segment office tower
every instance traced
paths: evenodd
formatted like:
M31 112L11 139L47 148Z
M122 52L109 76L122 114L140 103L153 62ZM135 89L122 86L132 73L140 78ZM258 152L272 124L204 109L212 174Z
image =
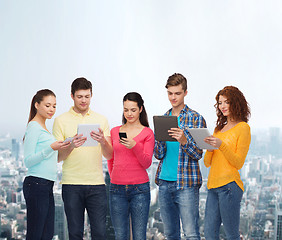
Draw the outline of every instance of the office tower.
M19 157L20 146L19 143L16 139L12 139L12 157L14 157L17 161Z
M59 193L54 193L55 205L55 224L54 235L57 235L60 240L63 240L68 239L67 221L65 215L63 202L61 198L61 194Z
M282 203L280 204L281 206L279 207L278 207L277 206L275 217L275 238L273 239L277 240L281 240L282 238L282 209L280 207L281 207L282 207Z
M106 223L107 239L110 240L115 240L115 235L113 226L111 220L109 206L109 200L108 202L109 196L110 181L110 177L108 171L105 172L106 193L107 191L107 208Z

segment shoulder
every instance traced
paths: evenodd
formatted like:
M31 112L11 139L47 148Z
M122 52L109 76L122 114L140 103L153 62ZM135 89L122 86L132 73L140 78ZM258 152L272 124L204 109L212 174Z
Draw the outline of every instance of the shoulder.
M35 121L30 121L27 126L26 131L27 132L41 132L39 131L43 128Z
M91 117L93 117L97 120L103 122L108 122L107 118L103 115L98 113L91 110L89 112Z
M149 127L145 127L143 130L143 132L149 135L154 135L154 134L153 130Z
M69 112L65 112L60 115L56 117L54 121L63 121L67 119L71 119L72 118L72 114L68 111Z
M248 131L250 132L250 127L248 123L244 122L241 122L236 125L237 128L236 129Z
M147 138L154 138L154 133L151 128L147 127L145 127L142 132L143 136Z
M203 118L201 114L196 111L192 109L187 106L187 110L183 112L193 117L202 118Z
M28 139L33 138L39 137L43 131L43 128L36 122L34 121L30 121L32 122L29 122L27 127L26 130L25 135Z

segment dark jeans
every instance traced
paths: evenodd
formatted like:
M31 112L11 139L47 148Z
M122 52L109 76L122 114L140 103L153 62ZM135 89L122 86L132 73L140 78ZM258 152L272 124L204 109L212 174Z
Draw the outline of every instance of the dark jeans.
M106 218L107 204L106 189L105 185L73 185L63 184L62 189L62 197L64 202L64 206L68 224L69 238L71 240L83 240L84 222L84 214L86 209L88 214L91 230L91 238L97 240L106 240Z
M46 179L30 176L25 178L23 185L23 191L26 203L27 213L27 231L26 240L52 240L54 233L54 223L55 209L53 192L53 188L54 182Z
M205 213L205 224L204 228L205 236L206 240L216 240L220 239L219 236L221 223L222 223L228 240L240 240L240 234L239 230L240 220L240 203L243 195L243 191L235 182L231 182L221 187L210 189L208 191Z
M113 225L115 232L115 240L129 240L129 217L131 216L133 239L136 240L146 240L146 231L148 219L150 203L150 186L149 182L143 184L129 185L122 185L110 184L110 205L111 217Z
M160 179L159 184L159 201L161 217L164 224L164 230L167 240L181 240L180 231L180 222L182 223L182 227L184 234L184 239L188 240L200 240L199 225L198 226L199 216L199 186L191 187L180 190L177 189L177 181L166 181Z

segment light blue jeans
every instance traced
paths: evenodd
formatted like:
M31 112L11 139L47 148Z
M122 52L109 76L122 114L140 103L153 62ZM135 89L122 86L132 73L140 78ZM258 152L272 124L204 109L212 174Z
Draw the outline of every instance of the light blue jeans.
M181 240L180 231L180 220L181 222L184 233L185 239L200 240L199 228L198 224L199 216L199 187L192 187L181 190L177 190L177 181L166 181L159 179L159 201L161 217L164 224L164 228L165 234L168 240Z
M131 216L133 240L146 240L146 232L149 212L150 202L150 186L149 182L143 184L129 185L117 185L111 183L110 187L110 191L109 198L111 218L115 233L115 240L129 240L130 235L129 226L129 217Z
M240 203L242 198L243 192L241 188L234 182L228 184L221 187L208 190L208 194L206 203L205 218L205 240L219 240L219 232L221 223L222 223L228 240L240 240L239 226L240 220Z

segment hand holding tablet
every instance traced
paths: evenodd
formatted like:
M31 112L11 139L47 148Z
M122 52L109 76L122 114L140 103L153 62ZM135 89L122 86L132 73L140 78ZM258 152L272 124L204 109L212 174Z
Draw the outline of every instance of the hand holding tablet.
M154 127L155 137L157 141L177 141L176 139L171 136L170 137L169 131L172 128L178 128L178 121L176 116L153 116Z
M92 138L90 134L91 134L92 131L96 131L99 132L99 129L100 125L98 124L79 124L78 127L77 132L78 136L79 134L83 134L83 137L86 137L87 139L83 145L82 146L82 147L91 146L98 146L98 142Z
M218 149L218 148L211 145L204 141L204 139L211 136L211 135L207 128L189 128L187 129L193 138L199 148L204 149Z

